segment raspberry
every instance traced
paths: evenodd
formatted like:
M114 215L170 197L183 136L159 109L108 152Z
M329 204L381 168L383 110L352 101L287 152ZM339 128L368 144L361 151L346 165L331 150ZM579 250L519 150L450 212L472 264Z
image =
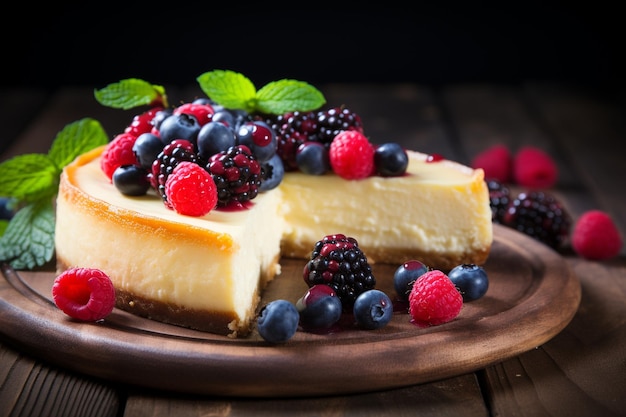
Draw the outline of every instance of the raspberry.
M420 326L430 326L443 324L452 320L458 316L463 305L463 301L462 296L453 283L446 274L439 270L430 270L419 277L415 282L409 295L409 312L414 323Z
M202 216L208 213L216 206L218 198L216 185L212 177L206 170L196 163L187 161L183 161L178 163L172 172L167 178L165 184L165 193L168 201L171 206L177 213L190 216Z
M213 107L209 104L191 103L184 103L179 106L173 110L173 114L181 114L183 113L191 115L195 117L200 125L200 127L211 121L212 117L215 112Z
M513 178L517 184L530 188L551 188L556 182L558 173L556 165L552 158L546 153L540 149L530 146L526 146L518 151L513 161Z
M52 289L53 300L59 309L72 318L84 321L97 321L103 319L111 313L115 304L115 289L108 275L99 269L91 268L72 268L65 271L55 278Z
M152 121L157 113L163 109L163 107L154 107L143 113L135 116L134 117L130 125L125 128L124 133L128 133L136 137L137 137L143 133L147 133L152 131L153 126Z
M622 246L622 239L616 226L611 217L605 212L598 210L593 210L583 213L576 223L572 233L572 246L578 255L584 258L592 260L604 260L612 258L618 255Z
M331 167L336 174L346 179L360 179L368 177L374 172L375 168L374 159L375 149L364 134L355 130L350 130L339 133L333 140L330 146L329 155Z
M487 149L475 156L471 163L473 169L482 168L485 174L485 179L494 179L502 183L510 182L512 174L513 159L509 150L505 145L497 144Z
M101 158L101 169L111 181L114 171L119 167L125 165L134 165L138 164L133 148L136 138L134 134L126 132L119 134L113 138L113 140L107 144Z

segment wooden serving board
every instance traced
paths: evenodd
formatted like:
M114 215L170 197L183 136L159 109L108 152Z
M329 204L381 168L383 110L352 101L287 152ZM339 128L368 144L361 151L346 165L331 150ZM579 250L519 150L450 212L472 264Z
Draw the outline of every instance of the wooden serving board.
M0 284L0 337L27 353L65 368L108 380L146 387L188 393L249 397L282 397L344 394L394 388L432 381L471 372L527 351L551 339L569 323L577 310L581 296L580 284L565 262L557 253L526 236L495 224L495 237L491 255L485 266L490 284L486 295L478 300L465 303L459 316L451 322L428 328L415 327L401 303L388 326L377 330L359 330L348 315L341 320L342 326L335 331L317 334L300 331L284 345L267 344L255 331L246 338L237 340L146 320L117 309L104 320L96 323L86 323L73 320L57 309L52 300L51 289L55 275L51 272L16 272L5 266ZM283 297L294 302L307 290L301 275L304 260L283 259L283 273L275 279L265 293L263 302ZM375 264L374 269L378 287L395 299L392 277L397 265Z

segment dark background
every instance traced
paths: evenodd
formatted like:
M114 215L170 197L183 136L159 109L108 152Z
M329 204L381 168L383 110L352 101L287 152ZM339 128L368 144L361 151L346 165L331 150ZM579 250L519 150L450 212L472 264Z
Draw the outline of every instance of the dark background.
M329 82L413 82L432 85L474 82L519 83L526 81L553 81L582 84L609 90L624 80L620 57L624 35L616 8L602 2L584 2L580 6L567 2L517 2L492 6L477 2L408 3L406 8L365 9L363 5L322 7L317 3L299 3L309 7L296 10L288 7L274 8L231 3L234 8L221 8L215 2L120 3L65 2L36 7L18 3L18 11L3 16L3 73L1 87L33 86L53 89L61 85L84 85L97 88L124 78L135 77L157 84L191 84L203 72L215 69L235 70L249 77L257 87L281 78L298 79L316 85Z

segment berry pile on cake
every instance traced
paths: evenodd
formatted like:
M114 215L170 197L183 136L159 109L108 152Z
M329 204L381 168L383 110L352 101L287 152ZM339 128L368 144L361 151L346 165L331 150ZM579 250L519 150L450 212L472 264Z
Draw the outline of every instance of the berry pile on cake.
M448 160L405 149L394 143L375 145L368 140L360 117L344 107L322 108L324 97L308 84L290 80L271 83L257 91L243 75L227 71L212 71L197 78L208 97L169 108L163 90L155 85L143 102L128 92L147 86L138 80L126 80L96 92L96 98L104 104L130 109L128 102L151 105L150 109L137 115L125 131L103 146L81 155L63 170L57 199L55 241L58 271L79 266L102 269L113 281L119 308L156 320L233 337L248 335L257 311L261 291L280 271L280 256L308 259L320 237L339 233L356 238L370 262L401 264L409 259L419 259L434 269L449 270L460 264L484 264L492 245L492 217L488 190L482 169L473 169ZM312 270L321 267L310 263L306 267ZM246 98L234 95L246 90Z

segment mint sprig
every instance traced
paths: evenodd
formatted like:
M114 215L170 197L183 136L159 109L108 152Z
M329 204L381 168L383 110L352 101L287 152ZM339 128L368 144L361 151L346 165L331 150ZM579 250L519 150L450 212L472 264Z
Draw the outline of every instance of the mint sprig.
M135 78L131 78L122 80L118 82L110 84L103 88L94 90L94 95L97 101L104 106L126 110L145 105L149 105L153 106L158 105L164 107L168 106L166 93L164 87L159 85L155 85L143 80Z
M7 262L17 269L32 269L37 266L42 266L51 260L54 252L54 198L58 192L59 178L64 167L79 155L97 147L108 143L108 136L98 121L90 118L85 118L65 126L56 136L47 154L35 153L19 155L0 163L0 196L13 199L16 203L17 211L10 221L0 228L0 261Z
M269 83L258 90L256 88L250 79L239 73L228 70L213 70L200 75L197 80L202 90L210 99L227 108L244 110L250 113L281 114L292 111L310 111L318 109L326 103L324 96L319 90L305 82L295 80L285 79Z

